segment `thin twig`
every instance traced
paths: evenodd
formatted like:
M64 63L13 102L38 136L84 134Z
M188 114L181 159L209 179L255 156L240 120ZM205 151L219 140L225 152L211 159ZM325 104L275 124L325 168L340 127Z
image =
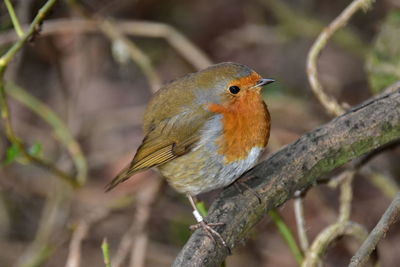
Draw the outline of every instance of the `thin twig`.
M9 107L5 90L4 75L5 70L10 62L16 54L36 32L49 11L58 0L48 0L38 12L36 16L26 32L4 55L0 57L0 102L1 114L6 130L6 134L9 140L18 147L24 157L29 160L34 162L40 166L49 170L61 178L70 183L73 187L77 187L78 184L74 178L58 168L52 163L32 155L30 155L22 142L16 135L12 126Z
M146 258L148 238L147 228L151 213L153 204L157 198L162 184L162 180L157 177L157 179L153 179L152 183L149 184L144 192L139 196L137 204L137 210L135 216L136 225L136 229L135 233L136 239L133 235L131 238L134 238L133 243L131 248L130 267L144 267Z
M321 84L318 77L317 61L321 51L326 45L326 44L336 31L344 26L358 9L362 8L366 9L372 5L373 0L353 0L351 4L321 32L308 53L307 62L307 73L311 88L318 99L328 113L334 116L338 116L344 113L345 109L332 97L327 94ZM340 176L344 179L341 179L340 193L340 208L338 222L328 227L317 236L307 253L303 266L318 266L321 257L327 248L336 238L345 234L354 235L359 238L363 238L363 232L366 232L361 225L355 225L348 221L351 213L352 189L352 182L355 174L355 170L345 170Z
M123 264L130 252L131 254L130 266L144 266L144 262L147 248L147 244L148 238L146 229L148 220L150 219L151 209L152 205L155 201L162 183L162 179L152 179L151 184L147 184L143 191L140 192L137 197L137 208L131 227L127 231L122 238L116 253L115 257L113 257L113 267L125 266Z
M352 184L354 178L355 172L354 170L348 170L344 172L345 178L342 182L340 188L340 202L339 215L338 222L342 222L343 223L349 221L351 213L351 207L353 195Z
M383 237L387 232L392 224L396 223L400 218L400 193L397 193L396 197L393 200L383 215L380 219L378 223L372 231L359 249L356 253L352 258L350 262L349 267L356 267L363 266L367 262L369 257L371 253L375 250L378 243Z
M329 184L334 186L340 183L340 205L339 216L338 220L336 224L339 225L345 225L349 221L351 213L351 204L353 196L352 187L352 182L357 171L374 157L386 149L386 147L382 147L369 153L353 163L348 169L341 173L337 178L332 180ZM313 251L314 255L317 254L322 255L323 253L319 251ZM326 234L326 232L321 232L316 238L317 241L320 237L320 235ZM338 226L336 228L332 226L332 229L340 230L341 228ZM378 265L378 258L374 258L375 261ZM337 234L333 232L329 233L333 235ZM325 248L320 246L319 249L323 249ZM318 249L318 247L315 247L311 249Z
M349 227L353 227L353 223L349 222L351 212L352 192L352 183L355 172L355 170L345 170L336 178L331 180L329 184L330 186L335 187L340 183L340 199L339 214L337 222L327 227L316 236L311 246L306 252L306 256L304 262L302 266L305 267L314 266L318 266L319 263L322 256L331 243L335 241L338 237L346 234L346 231L350 231L347 235L354 235L355 227L352 231ZM357 228L363 228L360 224ZM355 236L360 238L362 237L358 235Z
M374 171L363 171L362 174L367 177L369 181L383 193L386 197L390 198L394 198L399 190L400 192L400 188L399 186L395 181L395 180L389 177L388 177L382 173Z
M298 236L300 244L300 246L303 252L307 251L308 247L309 247L309 243L306 231L306 223L304 213L304 208L303 197L301 191L297 191L295 194L294 203L294 210L297 228Z
M337 116L343 114L345 111L343 107L337 102L337 100L329 96L325 91L320 82L318 77L317 62L319 56L321 51L325 46L328 41L337 30L346 25L349 20L354 14L357 11L362 8L365 9L369 8L372 4L373 0L354 0L340 15L331 22L329 26L324 29L319 35L309 51L307 58L307 73L311 88L316 96L320 102L325 108L330 115Z
M28 29L25 33L0 59L0 74L2 75L7 64L11 61L13 57L25 44L37 31L40 25L45 18L47 14L57 1L58 0L48 0L38 12L32 23L30 25Z
M341 230L340 225L344 225L349 222L350 217L351 213L351 204L353 196L352 187L352 182L357 171L374 157L383 151L392 146L390 145L386 145L369 153L365 155L348 166L348 169L344 171L334 179L329 182L329 185L333 187L340 185L340 199L339 216L337 222L331 227L326 228L331 230L327 231L331 235L338 235L333 230ZM312 251L314 256L310 256L311 251L306 253L311 257L317 257L314 255L323 255L323 251ZM318 240L321 238L320 235L326 235L327 232L322 231L314 240ZM316 246L310 249L325 249L325 247L321 246ZM330 244L326 244L327 247ZM330 239L333 241L335 239ZM396 144L396 142L393 143Z
M108 19L102 20L98 19L98 24L102 32L114 43L118 42L122 44L125 48L129 54L131 58L140 68L146 77L148 81L153 92L157 91L161 85L161 80L159 76L151 64L149 57L138 47L130 40L122 34L115 23Z
M5 89L6 93L21 103L43 119L53 128L57 140L61 142L68 150L76 168L76 179L80 185L85 184L87 177L88 168L86 159L79 144L72 135L70 131L67 127L54 111L53 111L45 104L37 98L32 95L22 88L12 83L8 82Z
M4 81L0 72L0 102L1 112L2 118L4 122L4 126L6 130L6 134L8 138L19 150L26 159L33 162L42 167L50 171L56 175L70 184L74 188L78 187L79 185L75 178L71 176L59 168L51 162L45 160L29 153L25 146L22 142L20 138L16 135L13 128L11 119L10 112L7 100L7 96L5 90Z
M81 245L83 240L86 236L88 232L89 228L89 223L85 222L86 221L81 221L77 226L72 236L71 241L69 245L69 251L65 267L78 267L80 266L81 258Z
M20 256L16 265L18 267L27 267L42 266L54 250L55 244L60 242L59 236L65 226L66 219L68 218L69 207L71 198L71 194L70 190L66 190L65 185L58 180L52 180L54 186L50 187L49 194L47 198L46 203L43 209L39 224L39 226L34 239L24 253Z
M277 0L258 0L258 2L265 6L276 19L280 28L282 28L289 37L292 36L309 37L313 38L322 31L325 26L319 19L312 16L303 10L299 9L296 5L293 5L289 2ZM360 38L354 30L346 28L338 32L332 37L332 41L339 46L351 52L357 57L364 58L369 49L368 45Z
M368 233L362 225L352 222L347 221L334 224L329 226L322 231L314 241L307 253L302 265L302 267L317 267L320 261L321 255L323 255L330 244L338 238L342 236L352 236L362 242L368 235Z
M19 1L15 11L20 24L27 24L30 22L30 18L32 9L32 5L34 4L35 0L25 0L23 1ZM18 54L17 54L13 57L13 61L7 66L7 71L6 75L8 80L16 80L18 76L18 71L23 61L24 54L25 52L23 47Z
M212 62L205 53L196 46L180 32L170 25L158 22L140 21L127 21L119 20L114 22L118 30L125 34L153 38L164 38L184 59L198 70L202 69L212 64ZM99 29L96 21L87 19L57 19L46 21L40 36L44 36L53 34L80 33L97 32L101 29ZM15 35L14 31L6 31L0 35L0 46L2 46L18 40L18 36Z
M79 267L81 260L81 251L82 243L90 229L95 224L107 217L112 211L123 209L132 204L134 198L126 198L125 196L121 198L115 199L110 203L106 205L101 205L97 208L90 212L83 218L78 222L75 231L73 232L69 246L69 252L66 263L65 267Z
M13 6L10 0L4 0L6 6L11 19L15 30L18 36L21 38L23 37L24 33L19 22L18 18L16 14Z
M69 252L66 263L65 267L79 267L81 260L81 250L82 242L86 236L89 230L91 225L103 219L110 213L111 209L110 207L102 208L96 209L78 223L74 232L71 239L69 246Z
M71 0L67 2L72 9L81 16L87 19L92 19L97 22L97 26L101 31L112 43L112 49L114 53L114 58L119 61L123 63L130 57L132 61L136 63L143 73L150 85L152 91L155 92L160 88L161 84L161 80L159 76L152 66L150 58L132 41L126 37L124 33L122 33L118 27L113 21L112 19L99 16L94 16L81 5L77 0Z

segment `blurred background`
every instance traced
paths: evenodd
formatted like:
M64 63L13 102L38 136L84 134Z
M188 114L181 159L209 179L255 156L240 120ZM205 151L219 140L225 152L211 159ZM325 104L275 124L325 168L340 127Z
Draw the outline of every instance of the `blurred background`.
M174 191L153 170L142 173L108 193L104 193L104 187L122 167L130 161L143 137L141 123L145 105L159 85L213 63L232 61L248 65L262 75L277 81L263 91L272 116L272 133L267 155L331 119L311 92L305 71L307 52L318 35L351 1L280 0L215 0L211 1L155 0L84 0L79 1L59 1L43 24L41 33L35 35L15 58L5 74L12 121L15 131L35 157L46 159L62 170L78 178L83 186L76 190L52 172L26 160L18 149L7 140L2 121L0 136L0 266L79 266L103 266L101 243L107 237L114 266L141 266L142 258L146 266L169 266L190 235L188 226L194 223L190 206L184 196ZM376 2L368 12L357 12L348 26L336 34L323 51L318 64L322 82L330 95L350 105L358 104L400 79L400 0L382 0ZM354 182L354 198L351 219L362 224L369 230L373 228L398 190L400 151L398 147L379 155L358 173ZM227 266L297 266L295 259L272 220L267 215L257 226L245 246L235 250L227 260ZM322 184L309 191L305 199L305 212L308 236L311 241L323 229L337 218L338 190ZM346 266L360 244L352 238L343 238L335 243L324 257L324 266ZM400 227L397 223L378 245L382 266L399 266ZM17 39L5 4L0 3L0 50L2 55ZM12 1L21 24L28 24L45 1L22 0ZM278 210L292 230L296 234L292 200ZM218 192L199 197L209 205Z

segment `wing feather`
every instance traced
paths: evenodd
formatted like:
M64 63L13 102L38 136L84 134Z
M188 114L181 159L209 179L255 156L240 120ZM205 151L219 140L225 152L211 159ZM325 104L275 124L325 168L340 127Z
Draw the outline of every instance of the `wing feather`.
M143 171L166 163L178 157L187 153L196 144L199 139L201 127L208 118L209 114L210 113L198 112L198 116L192 116L190 119L184 118L177 119L173 118L159 122L153 124L157 126L151 128L144 139L142 144L138 149L133 159L106 187L106 191L109 191L122 182L128 179L137 172Z
M132 162L135 163L130 167L133 169L137 170L141 169L145 169L162 164L175 158L176 158L177 155L175 155L173 150L174 144L172 144L158 150L148 155L136 162Z

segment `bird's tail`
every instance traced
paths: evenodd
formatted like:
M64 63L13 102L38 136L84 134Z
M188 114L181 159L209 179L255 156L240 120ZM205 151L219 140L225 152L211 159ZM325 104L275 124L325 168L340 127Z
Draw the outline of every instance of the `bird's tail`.
M131 177L136 171L131 167L131 164L128 164L127 166L123 168L113 180L108 184L107 184L105 188L105 192L107 192L111 190L119 184L125 181Z

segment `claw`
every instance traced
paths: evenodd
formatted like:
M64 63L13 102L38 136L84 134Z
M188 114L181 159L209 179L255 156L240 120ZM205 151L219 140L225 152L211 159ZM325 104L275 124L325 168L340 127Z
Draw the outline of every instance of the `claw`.
M207 227L220 226L225 224L223 223L205 223L203 220L203 222L195 224L196 225L192 225L188 228L190 228L190 230L194 231L202 227L203 227L202 224L203 223L207 226L205 227L209 226ZM211 229L214 231L216 230Z
M187 196L193 208L193 214L196 219L198 223L189 227L193 231L200 228L203 229L210 238L212 240L216 243L217 243L214 237L215 236L219 239L223 246L227 249L229 254L231 254L231 250L230 249L227 245L225 241L222 237L217 231L212 228L212 226L218 226L226 224L224 223L219 222L215 223L209 223L205 222L203 218L197 208L195 204L195 202L192 196L188 195Z
M259 204L262 204L262 202L260 194L254 190L254 189L249 186L243 181L238 180L233 183L233 184L238 191L242 194L244 193L240 187L241 186L243 187L253 194L258 200Z
M194 225L191 225L190 228L192 231L196 230L200 228L204 230L211 240L212 240L216 243L217 243L214 237L215 235L222 244L228 251L229 254L231 254L231 250L230 249L223 238L222 237L217 231L212 228L212 226L217 226L224 225L224 223L207 223L204 221L202 221Z

